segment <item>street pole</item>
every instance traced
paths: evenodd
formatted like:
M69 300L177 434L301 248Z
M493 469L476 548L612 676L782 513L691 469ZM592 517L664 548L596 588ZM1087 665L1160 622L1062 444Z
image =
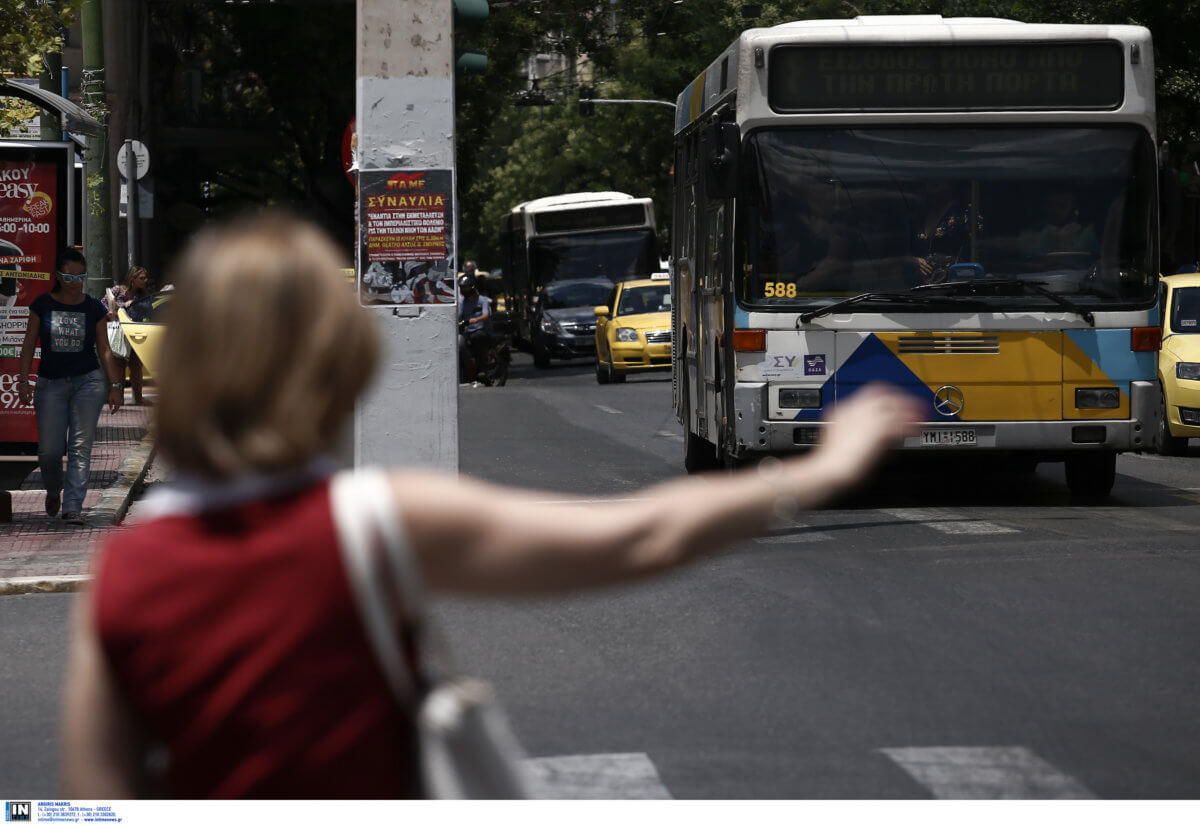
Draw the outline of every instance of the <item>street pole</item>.
M107 137L90 137L85 157L84 247L88 260L87 292L97 298L112 284L110 200L111 194ZM85 0L81 9L83 68L81 83L84 109L100 123L107 125L109 112L106 93L102 5L102 0Z
M429 262L428 272L454 272L452 256L457 243L453 201L454 159L454 61L451 0L357 0L358 45L356 107L360 234L357 281L360 295L367 295L363 274L372 260L403 274L416 261ZM458 407L456 305L452 304L377 304L373 297L367 311L380 330L383 343L382 362L375 383L355 409L354 460L356 465L411 465L458 470ZM426 219L411 220L403 210L420 199L418 192L449 199L444 213L429 212ZM417 258L404 250L417 244L429 249L429 229L408 227L441 222L441 236L433 229L437 249ZM381 203L398 204L386 221L378 217Z
M127 229L127 270L137 264L137 233L138 221L139 181L137 173L137 161L135 157L132 139L126 139L124 145L126 173L126 184L127 203L126 207Z
M43 67L39 80L39 88L61 95L62 52L43 53ZM62 139L62 130L59 115L48 109L43 109L39 122L40 128L40 139L44 141L57 141Z

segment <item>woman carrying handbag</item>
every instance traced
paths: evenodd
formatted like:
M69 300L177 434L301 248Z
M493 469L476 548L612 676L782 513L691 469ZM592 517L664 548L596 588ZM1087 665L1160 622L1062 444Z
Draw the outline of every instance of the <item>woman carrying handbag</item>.
M103 302L108 312L108 334L111 347L114 353L128 368L134 405L153 405L143 397L143 383L144 377L143 366L137 354L124 336L117 315L119 309L126 309L135 301L150 294L148 272L143 266L133 266L128 271L123 283L106 289Z
M80 601L73 625L64 721L65 795L80 798L122 798L159 791L185 798L388 798L518 796L526 791L513 772L511 739L478 683L452 677L433 659L421 599L424 591L483 595L556 592L618 583L665 570L768 529L776 518L822 503L861 480L888 445L909 432L916 409L907 397L876 387L841 405L822 445L809 456L775 463L769 471L677 479L648 490L634 502L540 507L537 495L423 470L336 472L328 456L379 358L374 325L342 279L337 249L315 228L288 216L266 214L200 235L173 274L179 296L169 311L156 418L160 453L177 472L177 481L142 503L141 522L115 533L101 550L92 588Z

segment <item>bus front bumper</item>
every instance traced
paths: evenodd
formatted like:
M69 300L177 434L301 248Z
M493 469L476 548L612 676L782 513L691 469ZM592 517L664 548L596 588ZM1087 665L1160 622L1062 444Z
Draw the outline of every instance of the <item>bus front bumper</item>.
M1026 453L1040 453L1047 460L1080 450L1139 451L1152 449L1160 407L1160 390L1157 381L1137 381L1130 385L1130 417L1126 419L1051 420L1039 421L926 421L919 424L917 434L905 439L901 449L926 452L995 450ZM738 383L734 390L734 419L735 453L740 456L809 450L820 439L824 421L768 420L767 383Z

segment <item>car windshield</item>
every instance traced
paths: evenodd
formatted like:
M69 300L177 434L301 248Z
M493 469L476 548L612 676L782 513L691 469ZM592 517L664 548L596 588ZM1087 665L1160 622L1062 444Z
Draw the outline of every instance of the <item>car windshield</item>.
M622 292L618 305L617 315L623 315L662 312L670 311L671 304L670 286L667 282L659 285L625 288Z
M920 285L972 278L1021 278L1039 282L1051 291L1088 305L1147 305L1154 299L1157 273L1155 167L1153 148L1146 132L1134 126L1100 127L1021 126L999 127L816 129L760 130L746 139L742 169L745 208L740 211L736 265L739 300L764 308L810 307L864 292L898 292ZM1040 308L1050 301L1027 289L988 295L984 300L1008 308ZM916 312L929 307L910 304Z
M1176 288L1173 293L1170 320L1170 328L1173 333L1200 333L1200 287Z
M548 309L556 309L584 306L595 306L606 302L613 285L607 281L558 281L547 286L543 292L544 307Z
M648 228L636 230L575 234L564 236L535 238L530 243L530 255L532 276L534 284L547 284L556 280L587 278L605 278L613 282L646 277L658 267L654 231Z

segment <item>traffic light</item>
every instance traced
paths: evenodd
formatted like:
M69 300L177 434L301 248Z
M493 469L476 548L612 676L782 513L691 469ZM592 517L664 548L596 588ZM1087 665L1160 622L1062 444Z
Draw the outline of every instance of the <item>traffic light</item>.
M453 0L453 17L456 36L460 26L469 27L482 25L489 16L489 0ZM479 51L455 48L455 66L457 71L466 74L481 74L486 70L488 61L485 53Z
M594 88L590 87L581 87L579 91L579 113L582 118L594 115L594 103L592 102L595 92Z

